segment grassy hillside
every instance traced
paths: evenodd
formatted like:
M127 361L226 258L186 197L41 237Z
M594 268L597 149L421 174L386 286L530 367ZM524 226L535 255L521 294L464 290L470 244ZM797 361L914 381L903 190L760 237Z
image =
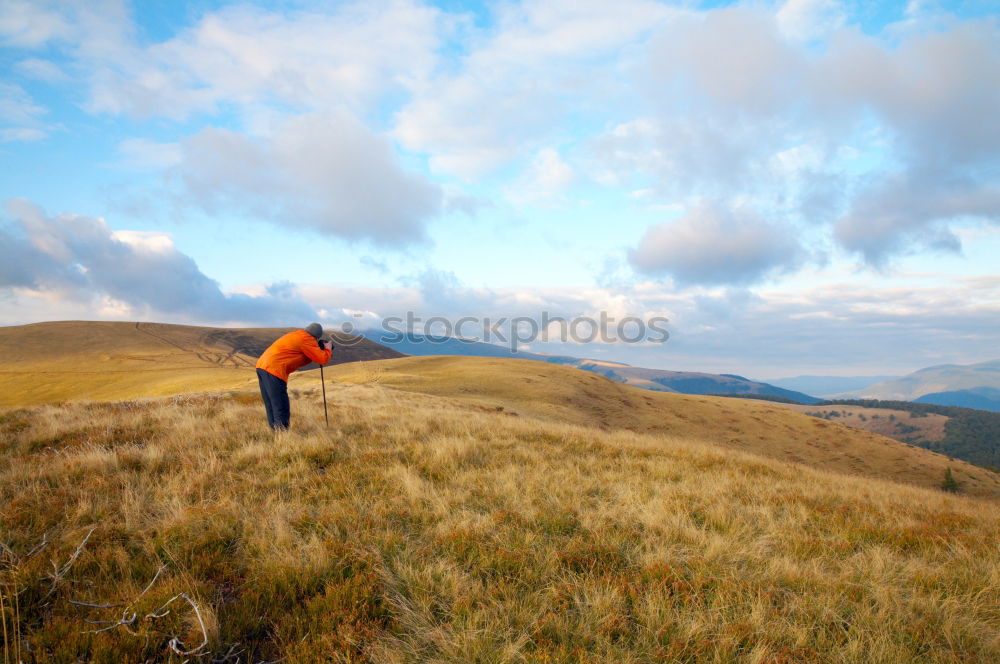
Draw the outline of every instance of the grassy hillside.
M919 446L992 469L1000 468L1000 413L959 407L906 401L852 400L825 401L815 407L798 408L805 412L825 413L827 418L836 419L849 414L853 408L869 409L875 412L859 425L872 431L886 425L874 416L882 411L881 419L889 420L895 432L886 434ZM944 426L938 427L934 422L941 422Z
M925 447L939 444L945 438L945 426L949 418L945 415L933 413L922 414L915 416L910 411L891 408L880 408L855 405L839 405L788 405L792 409L812 416L819 417L869 431L914 445Z
M550 407L554 420L531 417L528 399L471 393L453 399L386 387L394 371L374 364L365 383L330 386L335 423L325 431L317 386L300 377L292 432L275 438L264 428L256 394L8 409L0 419L0 581L5 661L60 662L222 661L227 662L630 662L803 663L994 662L1000 660L1000 515L993 502L810 469L707 445L685 434L643 433L556 422L579 407L589 380L573 388L534 386L573 400ZM424 387L433 392L447 379L429 374ZM681 400L699 417L697 398L661 396Z
M0 328L0 349L4 362L0 375L0 405L33 404L66 400L118 399L245 387L256 382L252 369L258 356L276 338L292 328L211 328L150 323L63 321ZM337 348L331 363L401 356L365 339L342 337L342 341L351 341L352 345Z
M949 466L966 491L973 495L1000 496L1000 476L970 464L845 425L805 416L778 404L730 398L659 393L623 385L594 374L556 365L498 358L427 356L341 365L328 370L328 379L351 383L376 383L402 390L445 397L483 409L605 429L664 434L694 438L732 449L825 469L931 487L939 487ZM316 385L314 377L302 376L300 385Z

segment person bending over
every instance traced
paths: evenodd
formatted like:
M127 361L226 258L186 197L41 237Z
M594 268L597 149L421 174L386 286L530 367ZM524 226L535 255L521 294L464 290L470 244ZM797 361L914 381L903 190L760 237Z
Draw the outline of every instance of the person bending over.
M328 340L320 340L324 329L317 323L312 323L305 328L290 332L280 337L261 355L256 364L256 370L269 426L276 431L283 431L289 429L290 415L290 407L287 389L288 375L313 361L322 365L330 361L332 350L332 342Z

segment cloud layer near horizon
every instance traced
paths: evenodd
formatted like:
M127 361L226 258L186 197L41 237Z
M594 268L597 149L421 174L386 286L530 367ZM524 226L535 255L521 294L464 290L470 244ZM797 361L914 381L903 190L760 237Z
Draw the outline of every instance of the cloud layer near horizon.
M272 285L262 296L222 292L217 282L203 274L191 258L177 250L168 236L162 234L112 230L103 219L77 214L48 215L34 203L23 199L6 201L6 214L0 226L0 252L4 257L0 270L0 289L30 294L37 292L51 301L100 305L120 315L135 317L153 315L223 323L267 323L309 320L316 318L316 311L285 284Z

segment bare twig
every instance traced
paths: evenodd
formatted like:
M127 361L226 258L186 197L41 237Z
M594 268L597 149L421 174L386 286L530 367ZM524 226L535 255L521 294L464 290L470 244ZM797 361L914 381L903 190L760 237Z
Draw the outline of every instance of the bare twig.
M237 663L239 660L238 655L242 654L246 650L244 649L236 650L240 643L236 642L231 645L226 654L219 658L211 660L211 664L227 664L232 658L236 658Z
M96 604L84 602L73 600L68 600L68 604L69 603L73 605L94 608L104 609L111 608L116 608L124 605L119 604Z
M85 633L98 633L106 631L122 626L128 627L134 624L138 616L136 612L129 613L129 609L133 607L143 595L151 589L167 565L161 565L152 579L149 583L132 601L127 604L123 610L121 618L117 621L96 621L84 620L89 624L106 624L110 626L97 630L92 630ZM69 600L70 603L76 605L102 609L119 607L124 605L118 604L93 604L79 601Z
M200 610L197 604L185 593L180 593L169 600L156 610L146 616L147 619L152 618L158 618L167 615L170 611L164 611L165 608L177 599L185 599L193 608L203 635L203 642L195 648L185 651L181 649L185 646L176 635L169 640L168 646L173 652L181 656L195 655L208 645L208 636Z
M40 552L47 547L49 543L47 537L47 532L43 536L42 540L26 553L24 557L27 559L32 557L36 554Z
M92 527L71 556L62 567L58 566L55 561L52 561L53 569L52 580L52 584L46 596L47 597L53 593L58 583L65 575L80 555L84 547L94 531L97 527Z
M130 604L129 606L134 605L145 593L149 591L152 586L153 586L160 575L166 567L164 563L159 568L153 578L149 583Z
M95 624L112 623L106 627L101 629L85 632L95 634L114 629L120 626L128 626L133 624L137 618L137 614L132 612L131 616L126 617L124 614L120 621L94 621L84 620L91 624Z

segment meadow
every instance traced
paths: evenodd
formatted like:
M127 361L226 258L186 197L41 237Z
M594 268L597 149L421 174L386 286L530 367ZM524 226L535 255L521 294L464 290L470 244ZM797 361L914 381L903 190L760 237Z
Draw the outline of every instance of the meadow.
M576 424L487 402L406 391L385 384L381 369L344 366L357 380L329 386L332 425L326 430L316 382L294 382L293 431L275 437L266 429L256 393L232 392L113 402L39 405L0 411L0 553L4 662L697 662L779 664L805 663L1000 662L1000 516L996 501L829 471L720 447L694 435L612 429L597 422Z

